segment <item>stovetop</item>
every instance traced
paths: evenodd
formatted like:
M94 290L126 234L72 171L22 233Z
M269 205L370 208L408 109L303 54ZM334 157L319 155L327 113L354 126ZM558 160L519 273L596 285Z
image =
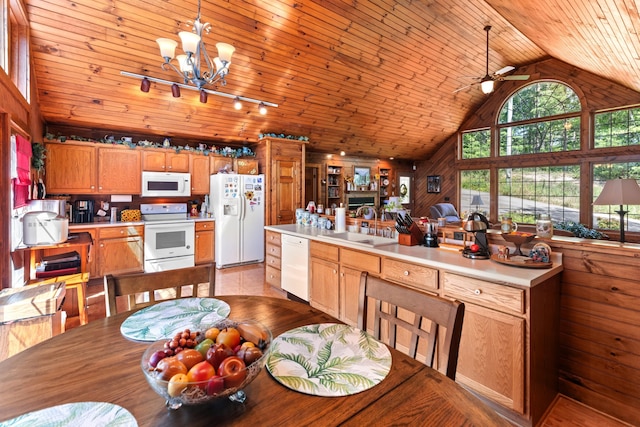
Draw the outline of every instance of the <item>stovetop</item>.
M145 221L172 221L189 220L188 212L188 208L186 203L162 203L158 204L140 204L141 218Z

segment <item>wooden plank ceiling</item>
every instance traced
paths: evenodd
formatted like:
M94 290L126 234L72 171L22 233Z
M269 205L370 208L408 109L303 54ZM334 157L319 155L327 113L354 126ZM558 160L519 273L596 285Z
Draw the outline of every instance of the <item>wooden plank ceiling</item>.
M485 76L486 35L484 25L491 25L489 63L491 73L509 64L518 67L553 57L640 91L640 52L638 2L631 0L430 0L324 1L232 0L202 1L202 21L212 23L212 32L204 38L211 53L215 53L215 43L222 40L236 47L226 86L211 89L279 104L262 117L254 104L245 104L241 111L234 110L229 99L209 95L208 104L200 104L197 92L183 90L181 98L172 98L169 86L153 83L148 94L139 91L140 81L119 75L121 70L179 82L174 71L163 71L155 38L168 37L179 41L177 33L188 28L186 22L196 18L197 0L25 0L30 18L33 61L38 88L37 98L46 123L96 128L114 132L179 137L237 144L256 141L260 132L309 136L309 150L386 158L420 159L430 156L486 98L477 84L454 94L455 90Z

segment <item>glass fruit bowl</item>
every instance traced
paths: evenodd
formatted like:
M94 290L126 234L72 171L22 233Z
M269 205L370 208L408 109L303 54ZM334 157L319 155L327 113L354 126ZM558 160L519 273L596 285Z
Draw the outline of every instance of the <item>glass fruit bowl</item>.
M166 400L167 409L177 409L184 405L200 405L222 397L241 403L247 398L243 388L253 381L263 368L272 339L271 331L258 321L222 319L204 332L196 328L179 333L172 339L165 339L154 342L146 349L141 359L141 367L147 381L153 390ZM177 354L173 348L180 347Z
M520 248L522 244L528 243L532 241L536 236L536 235L532 233L518 232L512 232L510 233L501 233L501 235L505 241L512 243L516 246L516 251L515 249L514 255L519 256L523 255Z

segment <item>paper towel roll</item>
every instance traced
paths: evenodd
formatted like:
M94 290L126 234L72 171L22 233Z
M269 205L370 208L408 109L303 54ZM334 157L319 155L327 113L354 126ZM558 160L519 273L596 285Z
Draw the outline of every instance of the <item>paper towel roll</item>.
M344 232L346 229L346 208L342 207L335 209L335 231L338 232Z

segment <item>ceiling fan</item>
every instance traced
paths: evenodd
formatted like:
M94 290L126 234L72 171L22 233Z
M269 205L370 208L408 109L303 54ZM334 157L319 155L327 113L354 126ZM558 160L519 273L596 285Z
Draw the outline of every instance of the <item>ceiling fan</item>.
M496 71L491 76L489 73L489 32L492 27L488 25L484 27L484 31L486 31L486 75L481 78L476 78L478 81L462 87L455 90L453 93L456 93L476 84L480 84L483 93L488 94L494 91L495 81L516 80L528 80L530 76L528 75L513 75L505 76L505 74L515 69L515 66L506 66Z

